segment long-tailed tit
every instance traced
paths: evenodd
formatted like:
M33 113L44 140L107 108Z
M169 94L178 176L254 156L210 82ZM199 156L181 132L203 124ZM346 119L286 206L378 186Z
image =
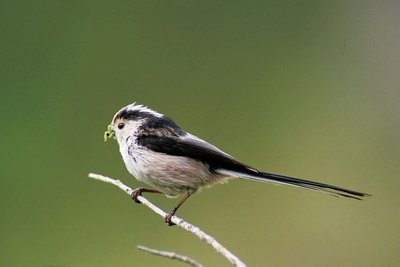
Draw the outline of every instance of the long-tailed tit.
M123 108L116 113L105 134L105 140L112 138L117 139L122 157L129 172L139 180L151 186L154 189L137 188L132 195L133 199L138 202L137 197L143 192L161 193L170 196L184 195L181 201L166 216L165 221L171 225L171 218L177 210L186 200L192 194L202 187L225 181L229 178L235 177L264 182L294 186L338 196L360 199L368 195L364 193L322 183L265 172L259 170L237 161L233 157L207 142L183 130L173 121L168 117L143 106L134 103Z

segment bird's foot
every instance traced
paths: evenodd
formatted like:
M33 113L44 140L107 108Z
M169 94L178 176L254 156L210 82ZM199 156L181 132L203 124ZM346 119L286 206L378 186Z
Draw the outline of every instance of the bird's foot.
M167 213L165 217L165 222L169 225L167 226L172 226L177 225L171 221L171 220L174 215L176 211L176 209L172 209L171 211Z
M138 199L138 197L142 195L143 192L152 193L156 193L161 194L163 193L159 191L154 189L149 189L140 187L135 189L134 189L132 193L131 194L131 198L137 203L141 203Z
M131 194L131 198L137 203L142 203L138 200L138 196L141 196L143 192L144 190L145 192L145 189L141 187L134 189L132 193Z

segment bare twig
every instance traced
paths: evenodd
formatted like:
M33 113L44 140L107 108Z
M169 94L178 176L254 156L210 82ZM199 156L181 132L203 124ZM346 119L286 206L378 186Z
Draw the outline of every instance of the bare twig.
M139 250L147 252L151 254L159 256L177 260L188 264L195 267L202 267L202 265L193 259L189 257L175 253L176 252L164 251L158 250L139 245L137 247Z
M176 224L176 225L193 234L211 246L219 253L235 266L243 267L247 266L241 260L227 249L211 236L202 231L199 227L195 226L176 216L172 216L171 221ZM133 191L133 189L127 186L120 181L116 180L97 174L90 173L88 176L91 178L98 180L115 185L128 194L131 195ZM138 196L137 198L141 203L149 208L165 219L166 213L142 196Z

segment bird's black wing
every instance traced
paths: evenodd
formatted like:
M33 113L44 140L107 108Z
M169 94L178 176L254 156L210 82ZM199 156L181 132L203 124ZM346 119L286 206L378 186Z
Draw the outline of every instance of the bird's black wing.
M142 135L137 138L137 143L153 151L170 155L188 157L202 162L208 165L212 171L222 174L240 177L254 180L279 184L284 184L316 191L327 193L336 196L341 196L358 199L370 195L363 193L323 183L266 172L263 172L239 162L229 155L210 144L197 137L188 134L188 136L174 137L150 135Z
M259 172L259 171L237 161L229 155L210 144L192 135L188 134L187 136L180 137L176 137L149 135L142 135L137 138L138 144L153 151L170 155L188 157L202 162L208 165L211 170L224 169L233 170L239 172L245 172L251 170L254 172Z

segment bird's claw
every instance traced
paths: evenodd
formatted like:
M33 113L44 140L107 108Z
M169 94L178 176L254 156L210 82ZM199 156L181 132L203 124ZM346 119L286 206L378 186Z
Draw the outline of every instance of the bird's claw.
M174 212L170 212L168 213L167 213L165 217L165 222L169 225L167 226L172 226L177 225L171 221L172 217L173 215L174 217Z
M141 196L144 189L145 188L136 188L136 190L135 188L131 194L131 198L137 203L142 203L138 200L138 196Z

